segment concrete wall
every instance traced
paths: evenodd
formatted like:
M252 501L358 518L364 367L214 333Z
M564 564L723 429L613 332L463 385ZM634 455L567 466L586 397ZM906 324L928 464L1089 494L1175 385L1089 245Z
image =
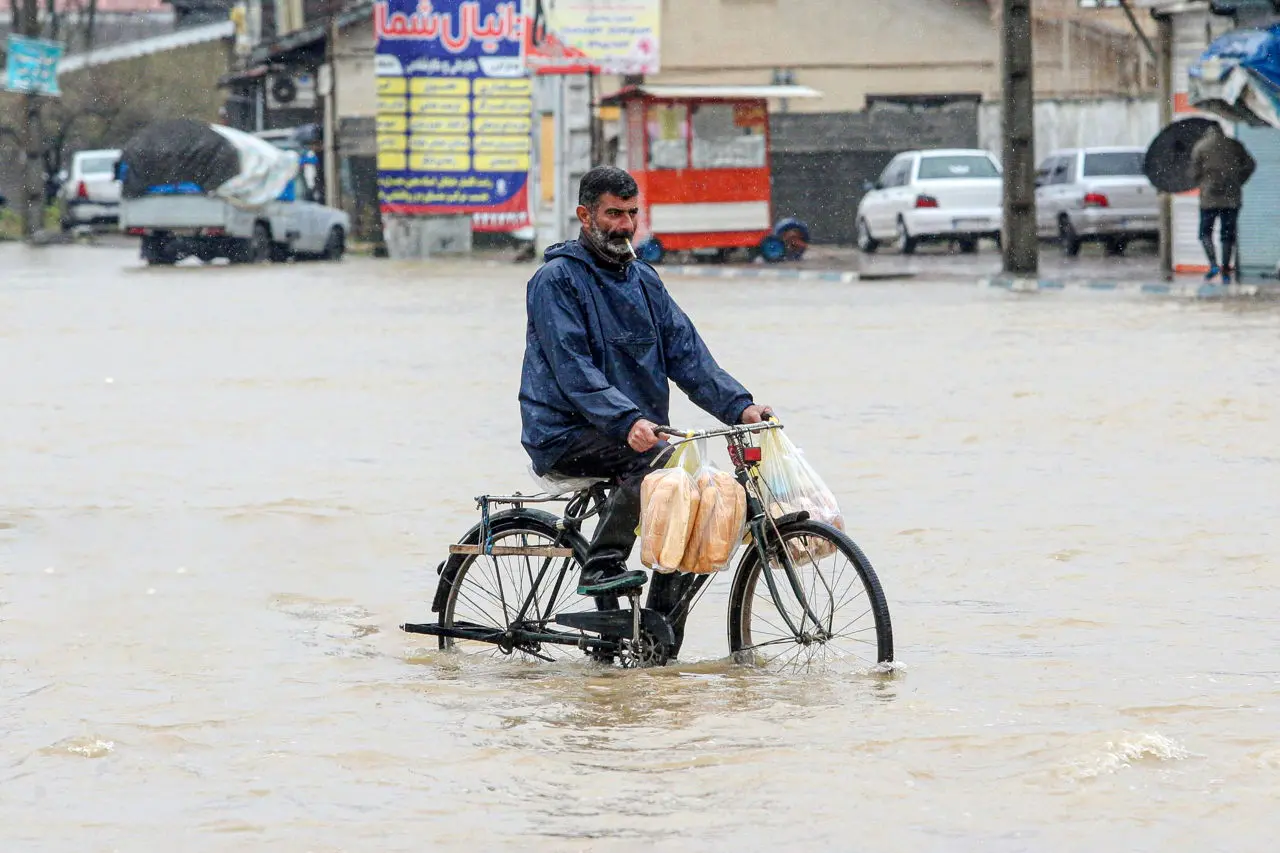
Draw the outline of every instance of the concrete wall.
M823 91L822 100L793 102L789 109L802 112L862 111L868 95L975 93L989 99L1000 97L999 32L987 0L663 0L662 70L651 82L705 84L770 83L776 70L791 70L795 82ZM1042 96L1133 95L1155 90L1153 64L1142 55L1139 42L1126 27L1110 26L1088 12L1060 21L1057 7L1036 5L1036 92ZM616 79L609 79L604 88L618 85Z
M774 219L796 216L809 226L812 242L822 244L853 244L855 237L855 217L857 206L865 192L864 183L875 179L898 152L915 148L976 146L978 139L977 103L961 102L939 107L920 108L878 103L866 112L822 114L807 113L777 114L770 117Z
M376 117L375 70L375 45L372 25L370 21L343 29L338 40L335 63L336 69L336 92L339 117Z
M775 69L789 69L797 82L823 91L822 100L792 102L792 111L834 112L862 110L867 94L962 92L989 93L995 80L998 44L983 0L704 0L663 0L662 73L649 79L662 83L721 84L770 83Z
M1055 149L1088 146L1123 145L1148 145L1160 129L1158 102L1152 97L1130 99L1044 100L1037 102L1035 109L1036 156L1038 162ZM999 102L988 102L981 105L978 112L980 146L1000 156L1002 148L1003 105Z

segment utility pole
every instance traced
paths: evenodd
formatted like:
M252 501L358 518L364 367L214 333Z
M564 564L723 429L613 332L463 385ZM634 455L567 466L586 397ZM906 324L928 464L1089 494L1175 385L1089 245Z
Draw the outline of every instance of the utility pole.
M1034 102L1031 0L1003 0L1002 28L1003 128L1003 234L1002 243L1004 272L1009 275L1034 276L1038 270L1038 253L1035 193Z
M29 239L43 226L44 192L43 159L43 136L41 122L39 96L34 93L24 93L22 106L23 118L21 152L23 179L22 207L24 236ZM19 22L20 35L35 38L41 35L38 0L23 0Z
M341 209L341 196L339 162L339 121L337 95L338 76L336 62L338 55L338 42L340 34L338 15L340 0L331 0L328 6L328 12L325 59L328 71L327 89L324 106L323 142L325 157L322 165L326 204L334 208Z
M1157 41L1157 56L1159 83L1159 112L1161 129L1167 127L1173 122L1173 23L1170 14L1155 15L1158 28ZM1163 191L1160 195L1159 220L1159 257L1162 280L1171 281L1174 273L1173 252L1173 234L1172 195Z

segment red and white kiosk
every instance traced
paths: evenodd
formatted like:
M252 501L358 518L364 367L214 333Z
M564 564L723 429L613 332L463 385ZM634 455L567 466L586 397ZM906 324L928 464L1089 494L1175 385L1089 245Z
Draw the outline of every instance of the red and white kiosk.
M636 251L646 262L659 263L668 252L714 252L722 258L734 249L748 249L770 263L801 256L808 241L808 228L796 219L775 224L771 190L770 145L768 106L770 99L820 98L820 93L808 87L792 85L733 86L664 85L644 84L625 88L601 100L602 105L618 105L621 115L619 165L627 169L639 184L641 202Z

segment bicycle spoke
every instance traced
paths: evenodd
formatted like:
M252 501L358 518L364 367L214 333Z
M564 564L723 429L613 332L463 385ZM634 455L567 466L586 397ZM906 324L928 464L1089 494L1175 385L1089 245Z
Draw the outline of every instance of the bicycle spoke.
M854 555L837 540L827 538L820 530L790 530L770 545L769 565L757 566L745 604L741 651L755 656L757 664L772 671L794 673L823 667L840 659L877 660L880 640L872 599ZM764 577L765 570L774 573L776 596ZM846 612L861 599L866 602L856 615ZM789 558L795 576L793 584L784 561ZM863 652L868 645L875 650L869 655ZM783 624L796 626L794 631Z
M469 558L454 581L458 586L441 624L468 622L494 628L497 636L504 635L523 611L518 627L527 630L545 630L557 614L594 606L594 600L587 597L576 603L576 577L569 578L578 564L574 558L542 558L526 554L478 555ZM558 659L582 656L582 651L574 645L532 642L505 653L496 643L447 637L441 646L452 647L479 657L501 659L510 655L528 660L554 661ZM525 548L559 545L559 539L535 530L509 529L495 535L492 544Z

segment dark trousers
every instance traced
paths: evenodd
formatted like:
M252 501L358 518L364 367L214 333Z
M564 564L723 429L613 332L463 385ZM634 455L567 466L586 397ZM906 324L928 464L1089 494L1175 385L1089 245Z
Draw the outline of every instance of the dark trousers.
M640 514L640 491L644 476L662 466L660 461L650 465L670 450L665 441L643 455L594 430L587 430L582 433L566 453L553 467L553 472L563 476L608 478L613 485L590 543L584 572L626 562L634 546ZM654 573L650 581L646 607L669 615L695 577L691 575ZM686 612L672 624L676 635L676 653L682 642Z
M1205 208L1200 211L1199 237L1212 267L1218 266L1213 239L1213 235L1215 222L1220 222L1220 240L1222 248L1222 262L1221 267L1224 272L1230 272L1234 269L1233 261L1237 240L1237 228L1239 208Z

